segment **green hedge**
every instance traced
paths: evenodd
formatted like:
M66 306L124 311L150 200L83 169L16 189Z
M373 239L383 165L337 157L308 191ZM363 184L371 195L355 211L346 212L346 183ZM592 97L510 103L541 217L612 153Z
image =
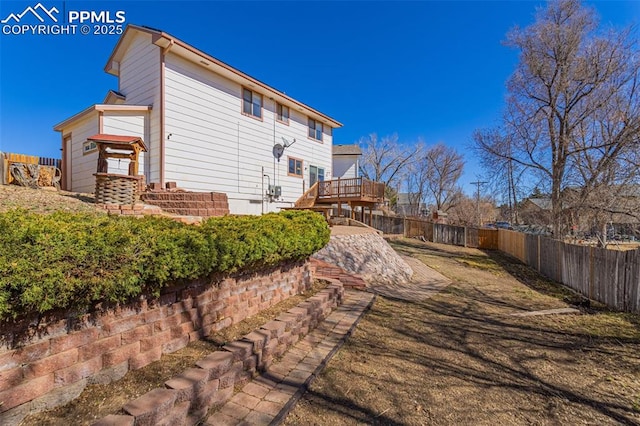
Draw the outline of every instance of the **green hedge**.
M0 320L15 318L24 314L43 313L56 309L68 309L83 310L97 302L126 302L143 293L159 294L162 287L176 281L208 276L212 272L230 273L241 270L253 270L287 261L304 259L323 247L329 241L329 230L322 216L314 212L291 211L261 216L230 216L208 219L200 226L186 225L167 218L151 217L137 218L58 212L48 215L41 215L21 210L14 210L0 215Z

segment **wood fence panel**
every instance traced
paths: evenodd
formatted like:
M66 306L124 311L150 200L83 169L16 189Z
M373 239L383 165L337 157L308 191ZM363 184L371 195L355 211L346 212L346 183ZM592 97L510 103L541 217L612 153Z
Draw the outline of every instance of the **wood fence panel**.
M640 249L625 251L625 274L624 285L625 289L624 308L625 311L634 312L640 312Z
M414 237L423 237L427 241L433 241L433 222L418 219L414 219L404 218L405 233L405 237L413 238Z
M480 229L476 228L468 227L466 229L466 245L467 247L478 248L480 247Z
M582 246L560 243L560 247L562 254L562 283L582 294L588 297L591 291L590 286L591 281L590 274L590 248Z
M498 229L478 229L478 248L483 249L494 250L498 249Z
M536 235L526 234L524 237L524 253L525 263L529 266L537 270L539 269L538 260L539 260L538 245L538 238Z
M498 229L498 246L500 250L518 259L524 263L526 262L525 254L524 239L525 234L514 231L503 229Z
M399 217L394 217L377 215L373 215L372 220L372 227L383 232L385 234L404 234L404 219Z
M562 282L562 261L560 241L556 241L546 237L540 237L540 273L549 278L558 282Z
M434 242L439 243L461 246L464 246L465 242L465 228L460 226L456 226L440 224L434 224Z

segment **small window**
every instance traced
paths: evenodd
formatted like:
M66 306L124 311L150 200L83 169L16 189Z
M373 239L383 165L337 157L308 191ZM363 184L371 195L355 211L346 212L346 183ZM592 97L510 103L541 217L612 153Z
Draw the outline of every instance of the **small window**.
M308 120L308 124L309 128L308 133L309 137L316 140L321 141L323 140L323 124L313 119L309 118Z
M95 141L87 141L83 143L83 154L87 154L97 150L97 146Z
M243 114L249 115L258 118L262 119L262 97L261 95L243 87L243 108L242 110Z
M278 103L276 105L276 112L277 120L283 123L288 124L289 124L289 107L285 106Z
M291 157L289 157L288 160L288 175L300 177L302 177L303 172L302 169L302 165L303 161L299 159Z

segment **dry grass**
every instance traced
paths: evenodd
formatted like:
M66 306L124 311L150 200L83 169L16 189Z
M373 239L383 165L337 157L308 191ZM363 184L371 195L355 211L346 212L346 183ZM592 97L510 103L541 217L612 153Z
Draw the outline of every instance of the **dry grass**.
M95 208L95 200L93 194L85 194L62 191L57 191L53 188L39 189L34 189L22 187L14 185L0 185L0 213L16 208L22 208L32 212L43 213L49 213L57 211L89 212L101 214L105 214L104 210Z
M510 313L565 307L564 298L572 294L498 253L405 240L394 243L396 250L413 255L455 281L445 291L421 303L410 303L379 297L371 311L363 318L354 334L321 375L286 420L285 424L334 425L370 424L415 425L501 424L640 424L640 316L607 311L603 308L589 310L580 315L515 317Z

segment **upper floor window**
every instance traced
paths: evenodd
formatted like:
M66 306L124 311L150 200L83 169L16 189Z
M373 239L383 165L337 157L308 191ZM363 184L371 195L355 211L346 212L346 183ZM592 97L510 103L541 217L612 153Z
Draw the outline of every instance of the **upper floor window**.
M279 103L276 103L276 114L277 120L283 123L288 124L289 124L289 108Z
M320 122L310 118L308 120L308 128L309 126L308 134L310 138L321 141L323 140L323 124Z
M243 113L257 118L262 118L262 95L245 88L242 89L243 95Z

